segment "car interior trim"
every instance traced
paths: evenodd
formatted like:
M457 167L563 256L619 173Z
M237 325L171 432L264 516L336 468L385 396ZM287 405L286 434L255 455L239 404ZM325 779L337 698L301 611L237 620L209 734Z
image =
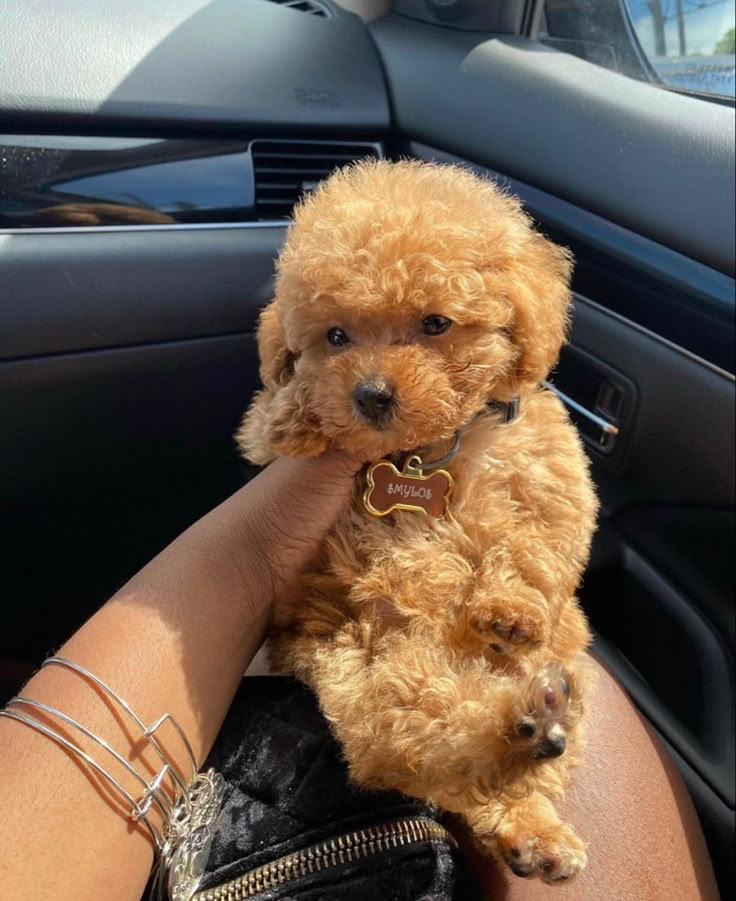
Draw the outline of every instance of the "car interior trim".
M282 219L239 222L183 223L140 225L130 225L112 224L108 226L88 226L41 227L21 228L0 228L0 235L28 235L91 234L123 232L127 233L136 232L156 232L247 229L268 228L286 228L288 220Z
M336 168L361 159L384 157L382 143L370 141L259 137L234 139L190 138L121 138L68 135L0 135L0 229L13 229L163 225L286 220L301 195L311 190Z
M697 355L689 350L615 311L611 310L588 297L577 292L573 292L575 303L583 303L603 314L636 331L663 346L702 366L715 374L724 378L732 383L736 383L736 375Z
M732 696L713 698L713 708L703 717L708 726L699 734L694 734L658 696L641 676L626 655L618 650L616 673L646 716L668 740L675 743L679 752L721 799L732 808L734 804L734 773L728 762L733 759L733 729ZM645 584L651 584L656 594L666 605L670 615L690 637L693 649L702 668L702 675L708 684L727 684L730 677L727 652L712 625L700 612L695 610L674 586L630 545L624 544L622 550L626 568Z
M724 273L653 240L615 223L598 214L489 167L478 165L458 156L418 142L410 142L411 154L420 159L452 163L466 166L493 179L521 198L528 211L546 225L556 225L570 234L623 260L680 288L700 293L705 286L718 303L734 311L734 278Z
M369 29L380 52L390 90L395 130L410 140L421 141L527 181L733 277L734 273L734 110L704 102L634 80L526 38L452 31L391 14L370 23ZM693 222L693 211L705 209L709 214Z

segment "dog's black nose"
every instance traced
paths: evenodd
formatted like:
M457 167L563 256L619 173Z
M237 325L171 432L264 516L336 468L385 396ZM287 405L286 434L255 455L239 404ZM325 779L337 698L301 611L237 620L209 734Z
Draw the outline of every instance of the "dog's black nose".
M552 738L548 738L542 741L536 746L533 756L537 759L547 759L559 757L563 754L566 748L566 740L564 735L558 735Z
M393 390L391 386L383 382L377 381L365 381L358 384L354 390L353 397L356 408L367 420L376 421L386 416L390 411L393 404Z

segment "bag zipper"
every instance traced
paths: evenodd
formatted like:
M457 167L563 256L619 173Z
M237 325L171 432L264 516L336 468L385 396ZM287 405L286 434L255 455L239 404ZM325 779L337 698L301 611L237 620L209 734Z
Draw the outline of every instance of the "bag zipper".
M373 856L397 847L425 842L444 842L456 847L456 841L443 826L428 817L408 817L350 832L281 857L272 862L249 871L237 878L217 886L202 890L194 895L192 901L240 901L254 897L264 891L282 886L300 877Z

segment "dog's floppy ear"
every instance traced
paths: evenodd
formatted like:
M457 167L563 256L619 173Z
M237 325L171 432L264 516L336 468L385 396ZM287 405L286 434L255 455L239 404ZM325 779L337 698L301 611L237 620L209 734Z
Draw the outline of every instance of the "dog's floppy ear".
M293 374L296 355L288 348L281 316L280 303L275 300L264 308L260 316L258 330L258 345L260 361L260 374L262 382L267 389L274 391L288 382Z
M511 332L512 340L519 353L513 369L499 387L498 398L507 400L525 387L532 387L545 379L556 362L567 335L571 297L570 286L573 265L572 256L568 250L557 245L533 231L526 242L516 262L516 273L511 286L510 298L515 312Z
M265 465L279 455L296 457L316 456L326 449L327 441L321 433L319 423L310 410L308 390L294 376L294 366L298 356L288 348L282 319L280 302L277 298L261 312L258 330L258 344L260 359L260 375L265 389L257 392L236 434L236 440L247 459L258 465Z

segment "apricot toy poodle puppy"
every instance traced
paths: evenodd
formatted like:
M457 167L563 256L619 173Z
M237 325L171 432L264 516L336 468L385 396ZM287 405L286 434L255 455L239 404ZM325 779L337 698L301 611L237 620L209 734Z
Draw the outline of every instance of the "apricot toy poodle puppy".
M247 458L264 465L278 455L311 456L335 445L373 465L357 481L354 498L326 543L320 561L305 575L290 614L275 626L271 647L275 668L294 674L314 689L346 756L352 778L366 787L398 790L462 815L480 844L520 875L537 875L549 882L571 878L586 864L585 845L554 808L582 751L581 715L586 673L579 657L589 642L588 627L574 595L588 557L597 506L580 440L557 397L541 387L565 340L570 298L571 256L536 232L516 199L463 168L413 162L374 161L343 168L298 205L279 260L275 297L262 313L258 334L263 390L256 396L237 436Z

